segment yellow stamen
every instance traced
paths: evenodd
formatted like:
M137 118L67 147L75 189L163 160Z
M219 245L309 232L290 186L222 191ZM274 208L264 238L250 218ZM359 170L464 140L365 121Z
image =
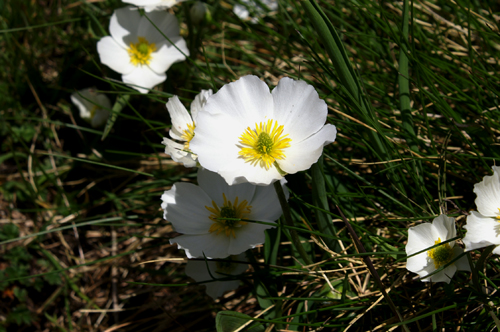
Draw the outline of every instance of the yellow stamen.
M448 244L450 243L446 243L444 244L439 246L432 249L431 249L427 252L429 257L433 260L436 269L437 269L445 265L450 262L453 258L453 248ZM437 241L435 241L435 245L441 243L441 239L439 237Z
M190 124L187 124L188 129L184 130L182 135L181 138L186 141L184 144L184 146L185 150L189 150L189 144L192 139L193 139L194 135L195 124L194 122Z
M238 204L238 197L235 198L234 203L228 200L223 192L223 197L224 201L223 206L219 208L216 203L212 200L212 207L206 206L205 207L208 211L212 213L209 217L214 222L209 229L209 233L216 232L217 235L223 232L226 236L236 238L235 228L240 227L248 223L241 220L235 220L221 219L223 218L244 219L243 214L249 214L252 207L248 205L248 201L244 200Z
M156 51L155 43L149 43L147 39L143 37L138 37L138 42L134 44L135 43L130 43L128 51L130 58L131 63L136 66L141 65L149 65L151 58L151 53Z
M497 220L498 218L497 222L500 222L500 208L498 208L499 212L499 213L496 217Z
M286 138L289 134L283 135L283 125L279 126L277 121L270 119L265 124L262 122L258 124L255 124L255 130L248 127L240 137L240 143L242 146L239 155L254 166L257 164L267 170L271 167L276 160L284 160L286 156L283 150L290 146L291 138Z

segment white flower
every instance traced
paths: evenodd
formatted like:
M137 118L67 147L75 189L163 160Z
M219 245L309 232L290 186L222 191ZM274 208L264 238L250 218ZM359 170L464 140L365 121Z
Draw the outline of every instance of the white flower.
M449 283L453 275L458 270L470 271L470 267L466 257L462 257L439 272L429 277L426 276L441 267L447 264L458 256L463 253L463 249L455 245L455 240L428 250L414 256L408 258L406 268L410 271L416 273L420 276L422 281L443 282ZM408 231L408 242L406 246L406 253L409 256L452 238L456 237L456 228L454 219L443 214L434 219L432 223L425 223L412 227Z
M173 6L185 0L122 0L123 2L132 4L138 7L143 8L146 12L150 12L156 10L161 10L172 7Z
M190 151L190 142L194 136L194 131L196 124L196 119L199 111L203 109L208 99L212 94L212 89L207 90L203 90L196 96L191 105L191 116L176 95L170 98L166 106L171 118L172 127L169 133L171 138L185 143L181 144L169 139L164 137L162 144L166 145L165 153L169 154L174 161L181 163L186 167L195 167L197 164L197 156Z
M230 186L217 174L201 168L198 172L198 180L199 186L189 183L175 183L169 191L165 191L161 198L163 202L164 218L171 223L177 232L185 234L170 240L171 243L177 243L179 248L185 250L188 258L193 258L205 256L209 258L224 258L230 255L237 255L264 242L265 236L264 231L272 226L243 220L260 221L271 223L275 222L283 213L273 186L261 187L252 185L248 183ZM241 221L235 220L219 219L224 217L242 219ZM284 192L288 195L286 187Z
M236 256L230 256L223 260L189 260L186 266L185 273L197 282L208 282L205 284L207 294L215 300L227 291L236 289L240 285L240 280L228 280L212 281L218 279L231 277L240 275L248 269L248 264L242 263L247 261L245 254L243 253Z
M252 0L240 0L241 4L234 4L233 11L240 19L244 20L249 18L251 11L254 16L250 19L255 24L258 20L257 16L264 16L268 11L276 11L278 8L278 0L258 0L260 1Z
M500 176L500 167L493 166L493 175L484 177L482 181L474 185L474 192L477 196L475 201L478 211L471 211L471 213L467 218L466 225L463 227L468 230L463 240L467 251L494 245L498 246L492 252L496 254L500 254Z
M97 44L97 48L101 62L122 75L122 80L133 88L144 94L150 89L166 80L166 72L171 65L185 59L185 55L189 55L185 40L179 35L179 28L177 20L174 16L166 12L156 11L141 17L139 11L132 6L116 9L111 18L109 27L111 35L102 38ZM162 33L169 38L173 45L163 37ZM153 22L157 29L151 24L148 18Z
M71 94L71 101L78 107L79 111L80 117L90 123L92 127L96 128L104 125L110 115L111 103L107 96L96 92L94 88L87 88Z
M268 185L282 178L285 172L291 174L307 169L319 159L325 145L334 141L336 136L336 127L330 124L325 125L327 114L327 106L312 86L303 81L286 78L281 79L277 87L271 93L267 85L255 76L245 76L234 82L225 85L208 100L203 112L198 115L195 135L190 144L191 150L198 155L199 163L204 167L221 175L230 185L247 182L257 185Z

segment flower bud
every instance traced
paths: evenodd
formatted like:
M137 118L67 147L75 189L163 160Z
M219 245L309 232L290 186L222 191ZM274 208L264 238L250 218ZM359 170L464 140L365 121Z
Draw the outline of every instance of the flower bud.
M200 1L196 1L193 5L190 10L190 14L191 20L194 25L199 25L204 19L208 22L212 21L211 20L211 14L207 7L207 6L204 2Z

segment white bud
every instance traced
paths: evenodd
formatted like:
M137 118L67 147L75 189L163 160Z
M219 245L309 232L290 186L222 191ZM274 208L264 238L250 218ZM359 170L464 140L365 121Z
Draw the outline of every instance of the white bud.
M204 19L208 19L210 16L210 14L205 3L200 1L196 1L193 5L190 10L190 14L191 20L194 25L197 25L201 23Z

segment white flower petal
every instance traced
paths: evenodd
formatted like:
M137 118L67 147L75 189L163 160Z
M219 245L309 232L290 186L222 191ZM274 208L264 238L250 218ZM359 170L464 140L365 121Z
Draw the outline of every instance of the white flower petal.
M423 252L415 256L410 257L407 259L406 268L410 271L414 273L418 273L424 269L425 267L429 265L427 252ZM420 249L421 250L425 248Z
M123 2L132 4L139 7L144 8L146 12L150 12L156 10L161 10L172 7L173 6L185 0L122 0Z
M200 168L198 172L198 184L214 201L218 206L222 206L224 202L222 194L225 194L226 198L233 202L237 196L240 204L245 199L249 204L252 200L256 189L253 185L246 183L230 186L225 181L221 181L220 175L202 168Z
M457 269L457 268L454 263L445 268L441 271L429 277L431 282L445 282L449 284L451 280Z
M114 11L113 15L111 16L110 23L109 27L110 33L114 40L124 49L128 49L131 43L136 43L138 35L137 34L137 25L141 18L139 11L135 8L131 6L120 8Z
M307 103L321 104L308 85L285 78L281 88L275 90L279 100L275 103L273 94L269 93L267 85L254 76L245 76L235 82L225 85L215 94L209 98L203 112L198 115L194 138L190 144L191 150L198 155L199 161L202 166L220 174L230 185L247 182L257 185L268 185L283 177L273 165L273 158L281 158L280 151L275 150L273 146L269 146L267 162L264 167L262 152L252 147L257 146L253 141L266 136L253 137L245 132L255 131L256 126L265 126L268 135L273 135L274 140L278 139L280 131L272 133L270 123L274 129L279 129L273 125L281 126L281 122L289 123L291 128L297 132L289 133L283 127L283 135L289 134L298 138L305 137L302 141L298 140L292 140L289 147L283 147L281 151L284 155L285 160L276 159L282 170L288 173L293 173L309 168L321 155L323 146L334 141L336 134L335 126L327 125L315 132L304 133L298 130L297 124L300 120L297 112L287 112L286 108L292 106L286 97L290 97L298 105L305 108ZM248 138L246 156L239 155L243 148L241 141L244 134ZM298 99L290 96L292 90L300 94ZM324 116L323 123L326 119L326 112L315 111L316 115L323 112ZM316 128L316 119L308 128ZM286 118L290 113L294 119L290 121ZM303 103L299 100L305 97L309 99ZM279 108L281 113L277 114L274 108ZM280 107L281 103L287 103ZM306 94L302 92L305 88Z
M254 197L250 205L252 205L252 210L251 219L261 221L275 221L281 216L283 212L276 193L274 186L268 185L270 186L259 186L256 188ZM289 191L285 185L286 181L284 178L280 181L286 197L288 200L289 195Z
M272 92L274 103L275 120L277 120L279 124L284 126L284 130L292 140L292 142L300 142L311 136L311 133L316 133L324 126L326 117L328 112L326 103L319 96L314 87L302 81L285 77L280 80L278 85Z
M240 121L226 114L210 114L208 110L211 100L218 95L213 95L208 101L203 112L198 115L197 120L197 124L194 137L190 143L190 147L193 152L197 154L201 165L210 170L218 172L230 185L238 184L248 182L255 185L268 185L283 177L273 166L268 171L258 165L253 165L239 156L240 146L240 137L244 132L246 128Z
M500 246L496 246L492 252L494 254L500 255Z
M463 243L465 244L465 251L468 251L485 247L491 245L500 245L500 223L494 218L486 217L475 211L471 211L471 215L467 216L466 224L464 227L467 231L466 235L463 239Z
M437 262L433 259L436 257L434 252L428 250L407 259L407 269L412 272L416 273L422 278L421 281L444 282L449 283L457 269L467 270L467 265L463 260L464 256L456 262L450 264L442 270L429 277L426 276L436 271L436 265L443 266L464 252L457 246L453 247L454 241L443 245L451 249L453 252L442 252L451 255L446 257L446 260L440 259ZM440 215L434 219L432 223L426 223L413 227L408 230L408 242L406 248L407 255L409 256L414 253L424 250L440 242L444 242L456 236L456 225L454 219L445 215ZM433 257L428 257L430 252ZM441 250L447 250L442 247Z
M335 125L326 124L317 132L300 142L295 143L292 141L290 147L285 150L286 158L283 160L278 160L278 163L281 169L287 173L292 174L310 168L313 163L317 162L322 153L324 146L335 141L337 131Z
M230 244L229 242L228 252L233 255L243 252L248 249L264 243L265 239L265 230L273 227L273 226L249 222L235 231L236 235L236 238L230 238Z
M245 130L244 124L224 114L211 114L206 111L211 99L217 95L213 95L208 101L203 111L198 114L194 137L190 143L190 149L197 154L201 165L206 168L220 174L226 181L230 185L248 182L255 184L269 184L283 177L273 167L270 172L267 172L260 167L253 166L243 160L238 154L240 150L238 146L240 140L239 137Z
M237 276L248 270L248 264L240 263L241 262L248 261L243 253L237 256L230 256L226 258L228 261L235 260L235 262L226 262L223 264L225 268L221 271L218 267L218 263L213 260L203 260L199 259L195 260L189 260L186 265L185 273L197 282L212 281L207 283L206 284L206 291L208 295L215 299L223 295L227 291L235 289L239 286L240 282L239 280L214 281L211 280L222 278L227 278L230 276Z
M185 274L191 277L198 282L209 281L213 280L211 276L215 276L220 277L215 273L216 267L215 262L208 261L208 264L204 261L196 260L189 260L186 266ZM235 289L239 286L240 282L239 280L229 280L225 281L213 281L206 284L206 293L215 300L226 292ZM199 271L203 271L203 278L202 275ZM210 270L210 273L208 272L207 265Z
M475 184L474 189L474 193L476 193L477 197L475 201L478 211L484 216L494 217L500 215L500 167L493 166L493 176L485 176L480 183Z
M249 18L250 14L248 8L250 8L254 17L250 18L252 23L258 23L258 16L264 16L269 11L274 11L278 9L278 0L261 0L257 1L253 0L240 0L241 4L235 4L233 8L233 12L242 20Z
M257 202L261 202L254 195L255 189L249 184L229 187L219 175L200 168L199 173L200 187L185 183L176 183L171 190L165 192L162 197L165 220L169 220L177 231L186 234L169 241L173 243L177 242L180 248L185 249L189 258L205 255L210 258L221 258L242 253L246 250L262 242L264 238L264 230L274 226L268 225L263 225L250 222L231 222L223 219L224 217L235 216L239 218L252 220L252 210ZM235 197L229 197L232 195L238 196L240 203L244 198L249 202L253 200L254 204L249 210L250 214L245 212L244 205L235 210ZM262 220L272 221L277 214L270 210L271 215L261 214ZM222 202L210 211L205 207L212 206L212 200ZM224 204L220 191L225 192L228 202ZM210 194L216 195L218 197L209 197L204 189ZM233 212L228 214L228 210L232 208ZM195 192L192 187L198 188ZM279 204L275 198L277 206ZM213 219L217 217L221 219Z
M167 109L171 118L172 126L169 133L171 137L177 140L184 141L186 140L181 137L188 128L188 124L192 124L193 121L187 110L176 95L168 99L168 101L166 104Z
M204 110L212 115L219 114L223 114L242 124L245 129L249 126L254 127L255 123L259 123L273 118L274 114L273 107L273 98L267 85L256 76L250 75L243 77L236 81L225 85L207 101ZM243 130L240 134L239 135L243 134Z
M428 264L423 267L420 271L414 273L417 273L423 282L429 282L431 277L425 277L428 275L432 273L436 270L433 263L429 260L428 259Z
M197 156L184 150L184 145L164 137L162 143L162 144L166 145L165 149L165 153L169 155L175 162L182 163L185 167L189 168L197 166Z
M166 74L157 74L147 66L138 66L131 72L122 76L123 82L128 84L128 85L141 93L148 93L148 89L150 89L166 80Z
M199 111L201 111L207 103L208 99L213 93L211 89L207 90L201 90L201 92L197 95L195 97L190 107L191 115L196 124L196 119Z
M198 235L182 235L170 240L170 243L177 243L179 249L184 249L188 258L194 258L206 256L208 258L225 258L231 254L228 252L230 237L217 235L215 233L210 233Z
M106 95L96 92L94 88L87 88L74 93L71 95L71 99L74 104L78 107L81 118L91 123L92 127L96 128L104 125L107 120L109 116L111 107L111 103L109 99Z
M91 110L94 106L94 105L91 100L93 99L90 89L86 89L78 91L72 94L71 95L71 100L79 110L79 114L82 119L91 119Z
M467 255L464 255L464 256L457 260L454 264L456 265L457 269L457 270L464 271L471 271L471 268L469 262L467 258ZM453 248L454 252L454 257L458 257L459 256L464 252L464 249L461 248L457 246L456 246Z
M165 191L161 197L162 201L161 207L164 211L164 219L172 223L172 225L177 232L188 234L206 234L213 223L209 218L210 213L204 206L211 206L211 198L199 187L190 183L175 183L169 191Z
M146 14L147 18L142 16L137 29L137 36L146 38L151 43L155 43L157 47L162 46L165 42L170 45L164 36L165 35L170 39L174 37L178 37L180 34L179 24L175 16L164 11L153 11Z
M94 117L92 118L91 125L93 128L97 128L105 125L110 115L110 111L105 109L99 108L97 109L96 109Z
M158 73L162 73L166 71L175 63L185 60L185 56L190 54L185 41L182 37L176 37L171 39L177 47L164 45L151 55L151 60L148 66L153 70Z
M408 230L408 241L406 247L406 251L407 255L410 255L435 245L435 241L438 239L435 236L434 226L429 223L422 223L422 224L412 227ZM445 241L445 238L440 240Z
M256 166L244 161L241 157L237 159L228 160L224 167L224 168L219 169L219 173L226 181L230 185L242 184L247 182L253 185L262 186L266 186L271 184L278 180L282 179L283 177L274 166L267 170L259 166Z
M126 49L119 45L115 39L110 36L106 36L101 39L97 44L97 49L101 62L109 67L113 70L121 74L129 74L137 68L130 62L130 57Z
M112 36L103 38L98 44L98 50L102 62L123 75L122 79L141 93L147 93L149 89L166 80L165 72L172 63L184 60L184 56L171 44L165 40L164 34L182 50L188 52L184 41L179 35L179 29L177 19L171 14L164 12L153 12L141 17L139 12L136 8L129 6L115 11L110 22L110 31ZM137 51L139 41L143 47L149 43L147 57L141 58L137 56ZM134 43L134 52L132 56L128 53ZM155 28L148 18L157 26ZM114 40L114 45L108 41Z
M455 219L451 217L447 217L446 215L442 214L435 218L432 223L434 227L435 232L434 233L434 238L441 238L441 241L444 242L444 239L450 239L456 236L456 232ZM454 242L450 242L450 246L454 246Z

